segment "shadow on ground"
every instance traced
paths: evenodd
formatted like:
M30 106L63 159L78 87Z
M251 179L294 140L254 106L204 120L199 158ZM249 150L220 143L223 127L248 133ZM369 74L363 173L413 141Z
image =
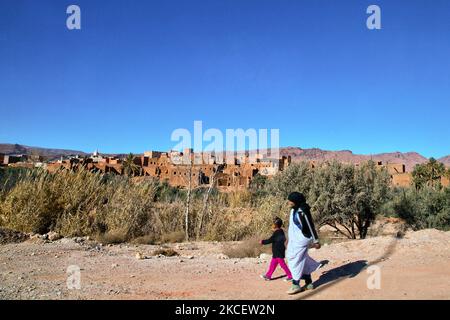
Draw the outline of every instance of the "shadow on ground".
M313 284L315 288L319 288L319 287L335 281L341 278L352 278L359 274L367 265L369 263L365 260L357 260L359 261L352 262L329 270L323 273L318 280L316 280Z
M299 295L298 299L303 299L311 297L316 294L346 279L355 277L357 275L363 270L369 267L385 260L394 253L398 240L402 237L396 236L387 247L383 255L377 259L373 261L368 262L365 260L360 260L343 265L327 271L322 274L313 284L314 284L315 289L307 292L305 292Z

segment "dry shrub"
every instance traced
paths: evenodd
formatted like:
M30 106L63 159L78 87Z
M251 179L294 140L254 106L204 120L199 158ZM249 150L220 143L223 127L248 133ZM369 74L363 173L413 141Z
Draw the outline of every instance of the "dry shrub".
M124 243L127 239L126 234L116 231L111 231L113 232L108 232L101 234L97 234L96 239L97 241L103 244L117 244Z
M160 239L160 242L163 243L175 243L182 242L185 238L185 232L183 231L175 231L167 234L163 234Z
M254 214L249 227L251 235L252 234L255 236L262 236L266 235L268 231L271 228L273 220L276 216L280 217L283 221L283 225L286 226L288 225L289 213L289 209L285 200L275 196L269 195L259 200L255 209L254 207Z
M206 233L205 231L204 238L205 240L214 241L235 241L240 240L250 235L248 222L247 224L244 219L240 219L241 210L234 210L226 208L213 208L210 212L210 218L207 225L205 227Z
M252 194L247 190L237 190L239 191L234 191L227 193L227 200L229 207L233 208L237 208L248 207L251 202Z
M152 211L155 221L155 231L160 237L165 234L166 234L183 229L184 225L184 219L185 205L180 199L172 203L156 203Z
M80 170L76 172L66 171L60 171L54 174L43 171L34 171L26 175L3 197L3 201L0 203L1 223L6 227L24 232L30 232L45 233L54 229L65 236L93 235L105 232L124 234L126 240L148 233L151 224L150 213L156 185L153 181L147 181L140 183L135 183L124 177L110 177L85 170Z
M134 181L124 176L113 176L81 170L75 172L67 171L59 171L52 174L42 170L30 170L27 174L21 175L10 190L2 190L0 196L0 225L17 231L45 233L54 230L65 236L103 236L105 242L139 241L147 243L181 242L184 238L184 223L186 206L182 191L164 185L152 179L138 179ZM259 236L268 229L274 216L279 215L282 202L274 196L269 196L252 200L252 194L247 191L211 194L205 211L204 194L192 198L189 217L189 234L191 239L196 236L202 240L225 241L240 240L253 236Z
M162 249L158 249L153 252L152 255L156 256L158 255L162 255L170 257L173 256L178 256L179 254L175 250L168 248L160 248Z
M226 247L223 251L224 254L231 258L240 258L253 257L251 258L259 257L261 253L266 253L271 252L269 246L264 246L259 243L259 239L255 238L245 240L237 244Z
M136 183L132 183L128 180L123 180L107 186L109 195L107 202L102 208L99 217L105 224L109 232L118 232L124 234L127 240L148 234L152 231L152 227L151 210L153 206L153 186L149 185L145 182Z
M47 232L54 227L59 216L65 208L59 200L61 193L61 189L57 186L65 179L59 179L52 176L48 173L41 171L36 176L30 173L26 174L9 192L5 197L1 205L2 219L2 224L7 227L16 230L24 232L34 232L43 233Z
M157 243L157 240L155 236L153 235L145 235L143 236L142 236L132 239L131 243L136 244L147 245L151 245Z

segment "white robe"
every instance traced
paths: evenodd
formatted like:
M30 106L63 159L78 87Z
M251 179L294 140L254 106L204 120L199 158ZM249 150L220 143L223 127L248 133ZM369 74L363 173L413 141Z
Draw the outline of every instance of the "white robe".
M289 268L292 274L293 280L300 280L303 275L309 275L318 268L320 264L308 255L308 249L313 240L312 238L306 238L303 234L299 227L294 223L293 218L294 211L292 208L291 211L289 220L288 235L288 245L286 253ZM301 224L300 217L297 218ZM298 214L297 212L294 213Z

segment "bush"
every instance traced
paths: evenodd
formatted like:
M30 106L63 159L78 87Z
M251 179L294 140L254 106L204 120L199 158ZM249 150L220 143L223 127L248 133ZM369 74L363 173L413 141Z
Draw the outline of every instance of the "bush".
M311 208L312 213L316 221L317 227L326 224L331 226L339 232L349 238L365 238L369 227L379 212L382 205L389 199L390 189L390 178L386 170L377 168L374 162L370 161L357 167L353 165L334 161L323 163L313 169L306 163L293 164L284 171L277 174L274 179L269 185L270 194L274 195L278 198L286 199L290 192L297 191L304 193Z
M131 242L131 243L135 244L148 245L152 245L157 243L157 240L154 235L145 235L133 239Z
M423 164L417 164L414 168L412 174L413 182L417 190L424 187L439 188L442 188L441 182L441 178L446 175L446 169L444 164L440 162L433 158L430 158L428 162Z
M261 253L266 253L270 252L270 246L264 246L259 243L259 239L255 238L245 240L235 245L231 245L230 247L226 247L222 252L230 258L243 258L250 257L252 258L259 257Z
M101 243L104 244L118 244L123 243L127 240L126 235L126 234L118 232L119 231L115 231L111 232L107 232L102 234L97 235L96 240Z
M174 243L183 242L183 241L185 238L185 233L182 231L176 231L165 234L164 233L161 237L161 243Z
M418 190L412 188L406 189L397 189L394 198L386 206L386 214L404 219L409 226L415 230L427 228L435 228L443 230L450 230L450 188L437 190L431 187L423 187Z
M268 193L280 197L278 198L286 199L288 195L292 192L296 191L301 192L307 195L313 182L313 170L308 162L301 162L297 163L293 163L289 166L283 171L278 173L266 184Z

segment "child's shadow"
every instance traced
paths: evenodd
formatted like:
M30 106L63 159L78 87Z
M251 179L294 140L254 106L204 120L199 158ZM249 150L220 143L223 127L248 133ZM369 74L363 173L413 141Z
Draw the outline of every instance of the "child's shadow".
M352 262L329 270L322 273L322 274L313 284L315 289L319 287L345 277L352 278L359 274L363 269L367 267L368 263L366 260L357 260L359 261Z
M286 277L286 275L279 275L281 276L272 277L271 281L272 280L276 280L281 279Z

